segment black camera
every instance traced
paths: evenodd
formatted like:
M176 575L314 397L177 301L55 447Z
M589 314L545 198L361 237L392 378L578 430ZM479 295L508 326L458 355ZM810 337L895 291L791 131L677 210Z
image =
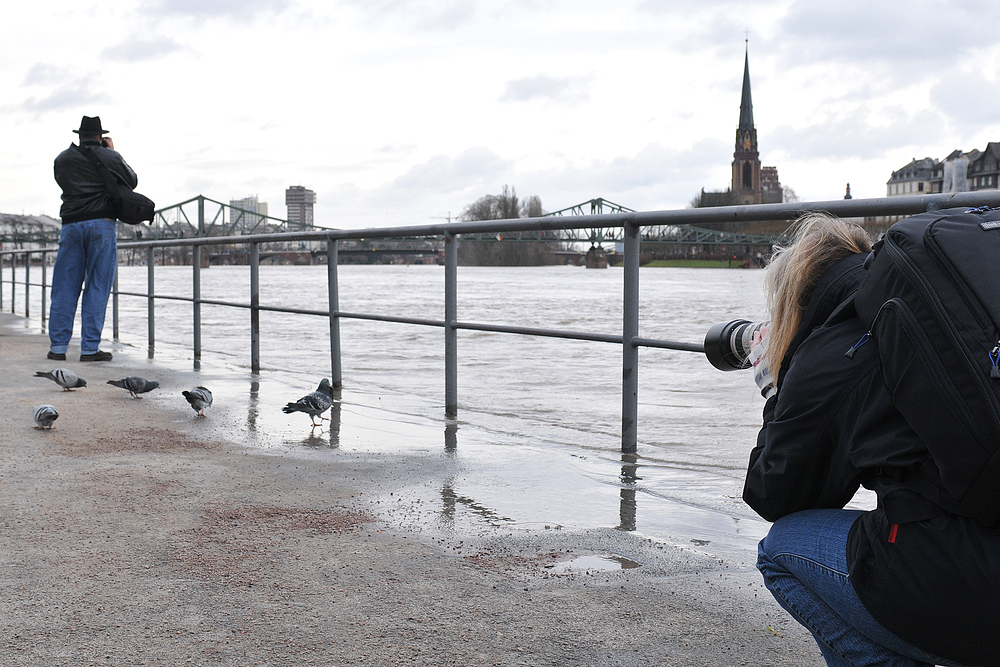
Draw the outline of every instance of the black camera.
M711 364L716 368L723 371L743 370L751 367L748 359L754 334L766 326L767 322L752 322L742 319L738 319L727 322L717 323L711 327L705 337L704 348L706 356Z

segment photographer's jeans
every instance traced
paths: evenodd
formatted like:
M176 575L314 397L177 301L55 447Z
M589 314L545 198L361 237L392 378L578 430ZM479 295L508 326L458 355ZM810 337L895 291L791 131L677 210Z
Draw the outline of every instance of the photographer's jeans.
M876 667L912 667L928 665L957 665L924 652L899 638L879 624L861 603L848 579L846 552L847 537L852 524L863 512L847 510L807 510L783 517L774 523L768 534L759 544L757 567L764 576L765 584L781 606L812 633L828 666Z
M77 306L82 291L80 346L81 354L92 354L99 351L107 304L114 279L117 261L116 224L108 219L96 219L62 225L57 256L53 270L49 324L50 350L55 353L65 354L72 335Z

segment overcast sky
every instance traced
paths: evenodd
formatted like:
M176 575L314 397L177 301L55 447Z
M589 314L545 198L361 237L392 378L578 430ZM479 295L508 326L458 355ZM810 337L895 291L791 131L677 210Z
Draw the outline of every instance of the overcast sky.
M284 189L301 184L317 192L316 224L345 227L421 224L460 213L465 205L508 184L522 197L538 194L548 212L599 197L639 210L682 209L701 188L722 189L728 185L738 114L747 33L754 107L761 159L805 200L840 199L849 180L854 197L884 196L889 174L915 157L942 158L955 149L971 150L1000 139L1000 43L991 38L1000 22L1000 3L917 0L905 3L864 0L731 2L708 0L160 0L106 2L40 0L6 7L0 54L0 121L6 130L0 212L58 215L60 193L52 177L52 159L75 139L81 115L98 115L139 177L139 190L163 206L201 194L220 201L256 194L277 217L285 217Z

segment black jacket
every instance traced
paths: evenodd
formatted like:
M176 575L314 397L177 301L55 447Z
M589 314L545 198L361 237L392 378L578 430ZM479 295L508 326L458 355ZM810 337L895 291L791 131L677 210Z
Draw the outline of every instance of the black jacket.
M842 508L862 485L877 492L878 508L862 515L852 528L846 549L851 581L862 602L878 621L903 639L936 655L969 664L1000 664L1000 538L957 512L956 504L941 487L939 475L927 449L896 409L882 379L875 343L860 345L852 359L845 354L867 332L847 300L864 276L864 254L843 258L824 275L814 290L802 323L782 363L777 394L765 403L764 423L750 457L743 498L756 512L769 521L804 509Z
M72 146L60 153L54 161L54 177L62 190L62 203L60 214L63 224L101 218L115 219L115 210L104 181L94 166L78 149ZM83 140L82 143L92 151L108 169L115 179L133 189L137 186L137 177L135 173L118 152L102 146L95 140Z

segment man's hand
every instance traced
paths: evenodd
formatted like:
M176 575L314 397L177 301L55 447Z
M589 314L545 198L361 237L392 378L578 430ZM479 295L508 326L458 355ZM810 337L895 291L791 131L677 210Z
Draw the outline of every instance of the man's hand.
M110 149L114 150L114 146L113 139L109 136L104 136L101 140L101 145Z

